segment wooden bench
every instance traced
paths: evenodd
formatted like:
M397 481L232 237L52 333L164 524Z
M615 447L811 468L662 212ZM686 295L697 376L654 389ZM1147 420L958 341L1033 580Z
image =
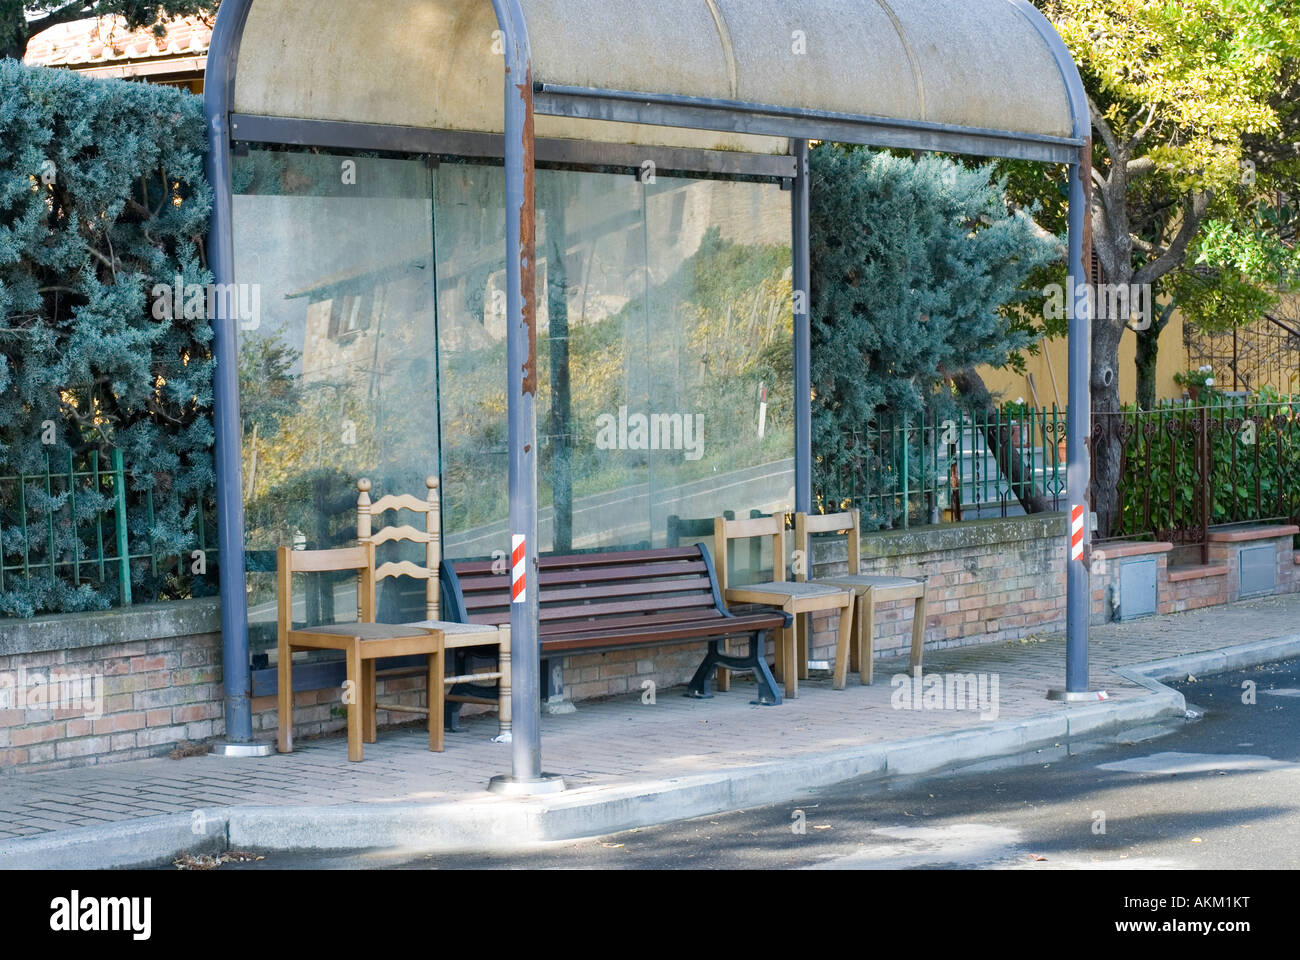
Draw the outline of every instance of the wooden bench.
M577 654L706 641L708 652L690 682L686 696L709 698L717 668L754 672L759 690L758 703L779 704L782 699L763 655L765 634L789 626L789 618L777 610L734 615L723 604L711 557L703 544L681 547L539 557L540 645L544 678L551 673L546 662ZM441 571L445 618L459 622L497 626L509 624L511 577L491 560L442 562ZM735 637L748 638L748 652L739 656L725 653L721 641Z

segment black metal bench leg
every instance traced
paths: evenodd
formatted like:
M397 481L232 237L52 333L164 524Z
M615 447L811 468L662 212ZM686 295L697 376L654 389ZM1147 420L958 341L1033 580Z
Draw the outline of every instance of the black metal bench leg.
M771 631L759 631L749 638L749 658L753 664L753 670L759 690L759 703L766 705L780 705L783 701L777 685L764 656L767 634Z
M710 640L706 656L691 681L685 695L694 698L712 698L712 680L719 665L736 671L745 670L753 672L758 686L758 698L755 702L762 705L778 705L783 701L775 681L762 654L766 631L759 631L748 638L748 653L744 656L733 656L720 653L718 640Z
M713 697L712 688L712 682L716 673L718 654L718 641L711 639L708 643L708 653L698 668L688 686L685 696L701 699L709 699Z

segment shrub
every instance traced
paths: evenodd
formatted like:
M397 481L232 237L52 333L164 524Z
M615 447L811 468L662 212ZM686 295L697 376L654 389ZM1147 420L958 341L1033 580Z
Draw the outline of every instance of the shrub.
M188 558L197 512L214 479L211 461L211 328L204 309L191 309L174 318L156 319L152 294L159 283L203 290L210 281L202 253L212 195L203 175L205 132L200 98L168 87L84 78L73 73L0 60L0 477L0 544L0 614L27 616L39 611L106 607L120 587L85 558L100 556L104 522L119 492L89 475L112 461L115 450L127 466L126 517L132 555ZM187 589L155 572L152 559L133 564L130 575L139 595L153 599Z

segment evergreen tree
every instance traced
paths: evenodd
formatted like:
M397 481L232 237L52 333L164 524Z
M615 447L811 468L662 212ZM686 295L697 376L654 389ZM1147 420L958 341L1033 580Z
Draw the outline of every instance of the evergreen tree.
M1033 324L1009 305L1025 299L1024 283L1035 270L1061 256L1061 240L1043 234L1025 210L1008 210L1003 184L990 179L991 166L968 168L943 157L900 158L889 153L824 144L811 151L812 229L811 324L815 490L834 492L855 477L861 484L876 468L874 455L858 438L880 410L917 417L931 405L954 404L954 382L977 394L981 386L971 368L981 364L1003 366L1034 341Z
M0 59L0 397L0 475L27 474L27 483L0 483L0 553L9 567L17 556L46 566L40 576L4 580L0 613L30 615L37 610L104 607L116 590L91 567L79 567L80 589L71 586L70 563L96 556L97 537L112 549L113 518L100 527L118 492L85 477L46 488L44 474L103 469L118 450L129 471L128 514L131 553L190 559L195 513L214 480L211 459L211 330L204 294L211 278L201 259L212 195L203 176L205 136L200 97L166 87L99 80ZM153 593L166 592L166 584L152 581L152 563L139 563L132 578ZM183 306L178 312L169 293L180 279ZM47 537L45 517L52 512L58 522ZM61 576L49 575L52 560Z

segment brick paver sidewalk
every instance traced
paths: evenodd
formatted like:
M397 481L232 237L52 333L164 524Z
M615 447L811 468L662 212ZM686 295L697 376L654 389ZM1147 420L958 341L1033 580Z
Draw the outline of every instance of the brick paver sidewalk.
M342 736L302 743L293 755L240 760L207 756L127 762L51 772L0 776L0 841L76 827L232 805L348 804L481 798L490 775L509 772L510 746L491 742L497 723L491 716L467 720L461 733L448 733L445 754L428 753L426 732L414 727L380 732L378 743L367 745L364 763L349 764ZM988 722L975 710L901 710L891 706L891 676L906 670L905 658L880 662L873 687L862 687L852 677L846 691L834 691L826 678L800 683L801 697L775 708L752 705L753 685L737 681L731 692L707 701L688 700L677 690L659 690L654 704L642 704L641 694L582 704L574 715L542 718L544 768L564 774L572 786L612 786L691 775L966 728ZM1106 688L1114 699L1130 699L1147 695L1144 689L1119 677L1115 667L1300 633L1300 594L1092 629L1092 686ZM926 651L925 672L983 673L998 678L998 721L1014 721L1067 709L1044 698L1047 688L1064 682L1065 637L1045 638Z

